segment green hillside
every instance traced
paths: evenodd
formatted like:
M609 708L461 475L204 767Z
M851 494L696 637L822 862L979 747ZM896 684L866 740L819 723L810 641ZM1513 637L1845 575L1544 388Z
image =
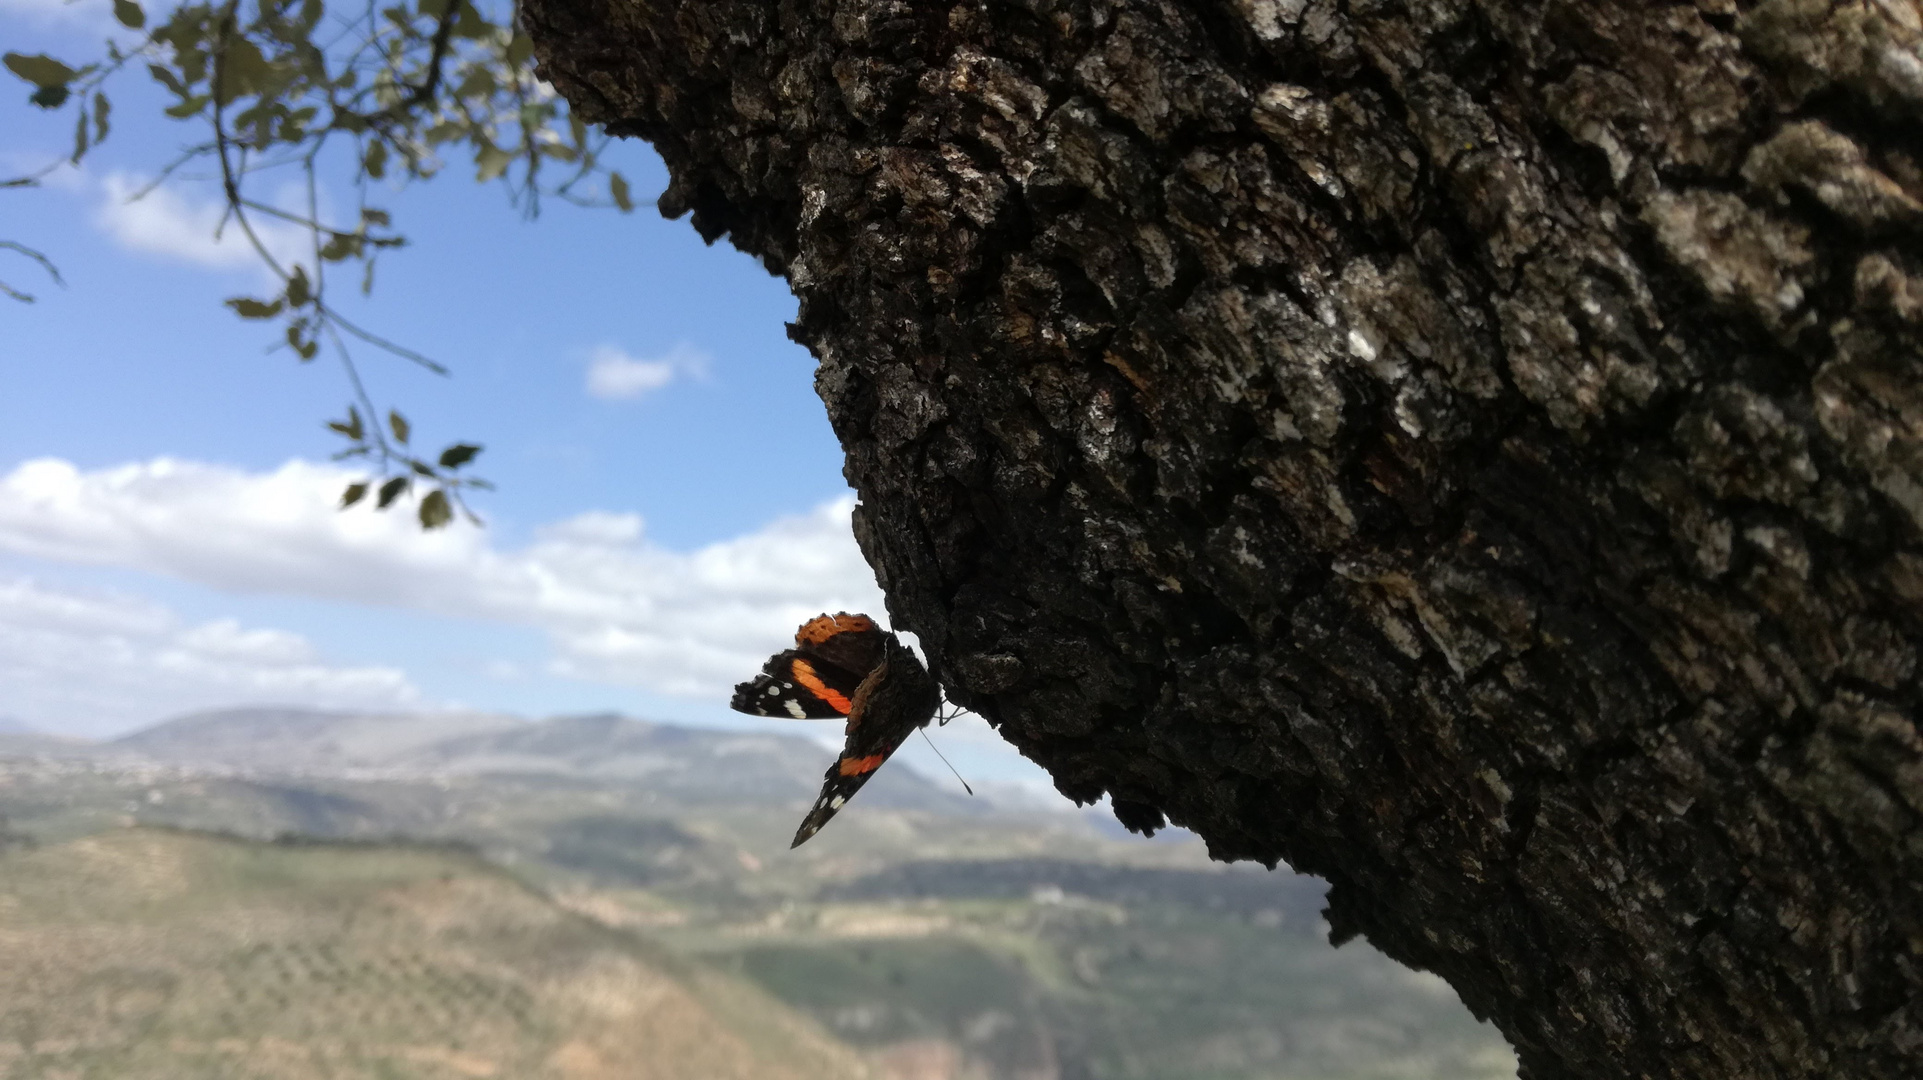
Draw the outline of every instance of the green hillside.
M8 1080L242 1078L249 1080L536 1078L591 1080L619 1078L841 1078L871 1075L863 1061L765 997L567 911L472 857L417 847L258 843L151 829L129 829L0 856L0 1076Z
M907 770L882 777L823 834L794 852L786 846L817 785L826 750L796 738L695 731L601 716L509 725L485 716L450 734L445 716L424 720L263 710L194 716L110 745L0 756L0 817L47 849L0 860L0 876L38 873L36 860L159 834L129 825L373 841L397 837L461 846L475 857L411 848L260 847L274 857L367 858L438 860L544 911L585 940L604 941L682 990L721 1031L713 1045L755 1047L762 1031L781 1045L819 1046L888 1080L1503 1080L1515 1076L1514 1058L1495 1031L1476 1022L1440 980L1402 968L1360 942L1332 949L1321 921L1322 884L1302 875L1211 863L1199 842L1120 836L1083 815L954 798ZM550 1021L489 1021L458 1046L526 1044L501 1076L541 1076L557 1046ZM307 885L255 896L260 910L330 890L323 862L304 862ZM321 1029L334 1028L325 993L281 994ZM687 1077L812 1075L771 1049L790 1071L696 1072ZM376 1057L326 1076L380 1078ZM134 1072L10 1073L117 1080ZM422 1044L452 1047L457 1033L437 1028ZM656 1075L631 1054L623 1076ZM281 756L281 772L259 767L267 747ZM235 1024L252 1031L256 1014L229 1009ZM182 1002L213 984L184 982ZM228 1038L209 1020L198 1039ZM0 933L12 924L0 899Z

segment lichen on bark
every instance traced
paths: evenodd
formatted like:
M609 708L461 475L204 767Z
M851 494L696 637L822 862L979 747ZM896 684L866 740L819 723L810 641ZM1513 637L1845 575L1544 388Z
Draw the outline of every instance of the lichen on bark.
M1923 757L1915 644L1923 627L1923 248L1923 16L1914 0L1195 0L712 0L527 0L543 72L584 115L656 144L672 173L661 208L760 257L801 299L793 334L820 358L817 382L861 498L856 530L899 626L917 632L950 697L980 712L1078 800L1106 795L1131 827L1190 826L1222 857L1282 861L1330 880L1330 924L1445 978L1513 1041L1529 1077L1906 1077L1923 1070Z

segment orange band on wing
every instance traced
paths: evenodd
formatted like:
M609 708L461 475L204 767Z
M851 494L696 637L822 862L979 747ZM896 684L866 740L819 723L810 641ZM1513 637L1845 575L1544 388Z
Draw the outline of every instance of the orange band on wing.
M845 758L839 762L839 771L841 776L848 777L864 774L878 769L885 760L885 755L874 755L860 758Z
M792 661L791 670L793 675L798 682L830 706L845 715L851 711L851 703L846 696L826 685L819 677L811 665L804 659L797 658Z

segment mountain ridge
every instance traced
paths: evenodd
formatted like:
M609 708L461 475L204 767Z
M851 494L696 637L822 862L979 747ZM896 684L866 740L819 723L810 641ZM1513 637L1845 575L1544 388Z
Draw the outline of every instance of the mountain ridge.
M116 765L155 765L255 776L426 779L501 777L561 783L642 785L682 804L786 804L812 799L834 754L808 735L704 728L629 717L611 712L561 715L538 720L481 711L380 712L273 706L251 706L191 712L107 741L62 740L40 735L0 736L0 755L72 757ZM958 796L903 763L895 763L863 790L863 801L871 806L970 814L983 812L989 801Z

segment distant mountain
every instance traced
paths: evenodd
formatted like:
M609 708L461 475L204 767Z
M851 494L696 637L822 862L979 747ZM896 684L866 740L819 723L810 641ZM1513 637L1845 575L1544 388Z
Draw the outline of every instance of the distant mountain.
M390 768L398 758L445 740L527 726L527 721L505 715L461 712L371 713L252 707L193 713L114 739L105 746L171 764L215 766L273 773L328 774Z
M645 783L649 789L680 802L783 803L814 797L833 754L818 743L799 736L704 729L640 720L613 714L556 717L507 729L451 738L396 757L391 767L401 773L452 776L545 776L583 780ZM883 772L863 798L872 805L920 806L932 796L949 799L912 770L899 768Z
M94 758L100 755L98 745L88 740L48 734L9 717L0 717L0 757Z
M368 713L280 708L240 708L185 715L98 746L95 756L136 757L179 766L240 771L256 775L414 778L495 776L579 784L641 786L677 804L783 805L812 799L834 754L812 740L798 736L694 728L605 714L561 717L538 721L485 713ZM953 796L899 763L884 771L862 793L866 805L967 813L982 811L984 802Z

